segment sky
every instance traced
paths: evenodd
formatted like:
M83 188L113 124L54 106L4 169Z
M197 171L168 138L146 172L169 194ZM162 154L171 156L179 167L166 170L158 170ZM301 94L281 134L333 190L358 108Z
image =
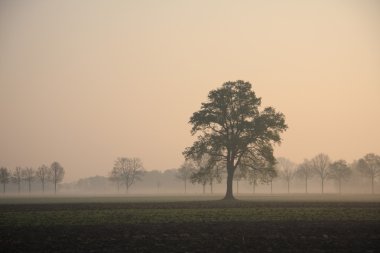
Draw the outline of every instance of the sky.
M319 1L281 0L244 1L206 0L187 1L181 0L138 0L134 1L98 0L46 0L26 1L0 0L0 166L11 168L18 166L38 166L58 161L66 170L64 182L97 175L107 176L117 156L139 157L147 170L161 170L178 168L184 160L181 152L195 140L190 133L189 117L206 101L209 91L218 87L227 81L243 80L251 82L257 95L262 98L263 106L272 106L285 115L289 129L283 136L282 145L275 145L275 155L285 157L298 163L321 152L328 154L333 160L344 159L351 162L370 152L380 154L380 0L323 0Z

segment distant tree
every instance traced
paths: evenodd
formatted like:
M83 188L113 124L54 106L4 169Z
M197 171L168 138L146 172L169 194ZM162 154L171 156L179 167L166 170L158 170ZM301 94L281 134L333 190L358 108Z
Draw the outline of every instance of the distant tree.
M38 167L35 173L37 179L41 182L42 188L42 192L44 192L46 183L49 179L50 171L49 172L49 167L45 165L41 165L43 166Z
M324 183L328 178L330 173L329 168L330 170L330 160L328 156L328 155L321 153L314 157L311 161L311 165L315 173L316 174L320 177L321 181L321 189L322 195L324 192Z
M3 185L3 193L5 193L6 189L6 184L9 183L10 179L10 174L7 168L5 167L1 167L0 170L0 183L4 184Z
M371 179L371 193L374 194L374 182L376 178L380 175L380 156L372 153L369 153L359 160L357 166L358 171Z
M284 115L275 111L273 107L268 107L261 111L258 110L261 105L261 98L257 97L252 89L252 85L248 82L240 81L234 82L226 82L220 88L210 91L208 97L208 101L202 104L201 109L193 114L190 120L192 127L191 133L194 135L199 132L201 133L191 147L189 147L183 152L186 158L194 158L203 156L206 153L217 160L221 160L225 163L227 172L227 185L226 194L224 199L229 200L234 199L233 192L233 180L235 171L244 157L249 156L259 159L273 156L273 144L281 141L280 134L287 129L285 121Z
M305 159L304 162L299 165L296 171L296 177L300 178L305 180L305 193L308 193L308 180L312 178L315 174L310 160Z
M196 171L194 163L192 160L186 160L181 166L178 170L176 177L184 182L184 188L185 194L187 191L187 181L190 180L192 174Z
M121 169L118 167L113 167L112 171L110 173L109 179L110 181L115 183L116 185L117 191L119 194L120 190L120 186L122 182L121 173Z
M63 180L65 172L64 173L64 168L57 162L53 162L50 167L50 173L49 177L54 185L54 191L56 195L57 189L57 184L61 182Z
M293 179L295 176L295 174L296 164L285 158L281 157L277 159L277 166L279 173L280 178L282 178L287 184L287 189L288 195L290 192L290 183Z
M17 184L18 188L18 193L22 192L21 191L21 185L23 177L22 172L22 167L17 167L13 170L12 177L12 181Z
M194 184L195 183L201 184L203 188L203 194L205 194L205 188L209 178L208 174L208 170L204 168L200 168L198 171L194 172L193 173L190 177L190 181Z
M33 168L31 167L27 167L22 170L22 177L25 182L27 182L28 186L28 190L30 194L31 192L31 188L33 180L34 182L35 176L35 172Z
M330 168L329 170L330 172L329 177L337 181L339 186L339 194L341 194L341 184L342 180L346 180L351 176L352 172L350 167L348 166L346 161L344 160L339 160L330 164Z
M248 181L253 187L253 193L257 192L256 191L256 186L258 185L260 178L260 176L261 172L259 168L253 168L250 170L248 170L247 177Z
M247 176L248 170L246 166L238 166L236 170L235 171L234 175L234 179L236 182L236 194L239 195L239 182L247 178Z
M262 176L263 179L261 180L265 183L270 184L270 193L273 194L273 180L278 176L278 172L276 168L277 167L273 167L269 170L264 170Z
M213 191L213 183L216 179L217 182L221 182L222 178L220 163L212 159L213 158L207 155L204 155L193 163L195 166L195 171L191 174L190 179L192 183L197 183L202 185L203 187L203 192L205 195L205 188L207 184L209 184L211 188L211 194Z
M224 163L218 160L209 172L209 182L211 193L212 195L213 193L213 188L214 182L221 183L221 182L223 178L223 171L225 167Z
M277 173L274 166L276 161L273 155L273 152L266 152L264 153L269 156L265 157L261 157L265 154L254 156L254 153L249 156L245 156L241 161L239 167L243 170L248 181L253 187L253 193L255 193L258 183L263 183L267 184L271 182L275 176L276 177Z
M137 158L118 157L115 162L113 170L110 175L114 175L116 178L120 178L121 182L125 184L127 194L129 191L130 187L138 181L142 180L142 178L141 178L144 173L144 169L142 161L138 158Z

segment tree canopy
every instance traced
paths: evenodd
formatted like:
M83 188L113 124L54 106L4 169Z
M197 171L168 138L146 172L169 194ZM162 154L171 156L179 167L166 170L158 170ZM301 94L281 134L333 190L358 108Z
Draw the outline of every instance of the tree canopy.
M192 146L187 148L184 152L185 158L194 158L198 159L206 154L217 160L225 161L227 173L227 189L225 199L234 199L232 189L233 176L236 169L243 160L251 160L253 164L257 161L263 160L272 164L276 163L273 154L273 144L281 142L280 134L286 130L285 117L282 113L278 112L272 107L267 107L260 111L261 102L261 98L257 97L250 83L238 80L234 82L226 82L221 87L211 91L209 93L207 102L202 103L201 109L193 114L189 122L192 126L191 135L199 133L198 140L194 142Z

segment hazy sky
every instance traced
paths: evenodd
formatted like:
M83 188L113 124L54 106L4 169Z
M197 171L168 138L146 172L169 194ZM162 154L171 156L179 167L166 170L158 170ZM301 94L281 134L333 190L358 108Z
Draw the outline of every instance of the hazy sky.
M108 174L117 156L141 157L147 170L176 168L183 162L182 151L193 142L188 121L193 112L199 109L202 102L206 100L208 92L226 81L240 79L251 82L257 95L263 98L263 105L271 105L285 114L290 129L283 136L283 144L275 149L276 154L298 162L322 152L329 154L332 159L345 159L350 162L369 152L380 154L380 1L351 0L289 1L280 0L244 1L183 1L179 0L165 1L38 0L28 1L0 0L0 166L34 166L59 161L66 169L65 182L82 177Z

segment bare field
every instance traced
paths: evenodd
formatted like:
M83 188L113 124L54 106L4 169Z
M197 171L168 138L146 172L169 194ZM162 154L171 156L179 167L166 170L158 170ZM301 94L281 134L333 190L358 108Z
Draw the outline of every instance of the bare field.
M97 196L23 197L8 197L0 199L0 242L2 246L2 252L273 252L377 252L380 247L380 202L377 195L350 196L322 195L260 195L258 196L239 196L240 201L217 201L222 196Z

